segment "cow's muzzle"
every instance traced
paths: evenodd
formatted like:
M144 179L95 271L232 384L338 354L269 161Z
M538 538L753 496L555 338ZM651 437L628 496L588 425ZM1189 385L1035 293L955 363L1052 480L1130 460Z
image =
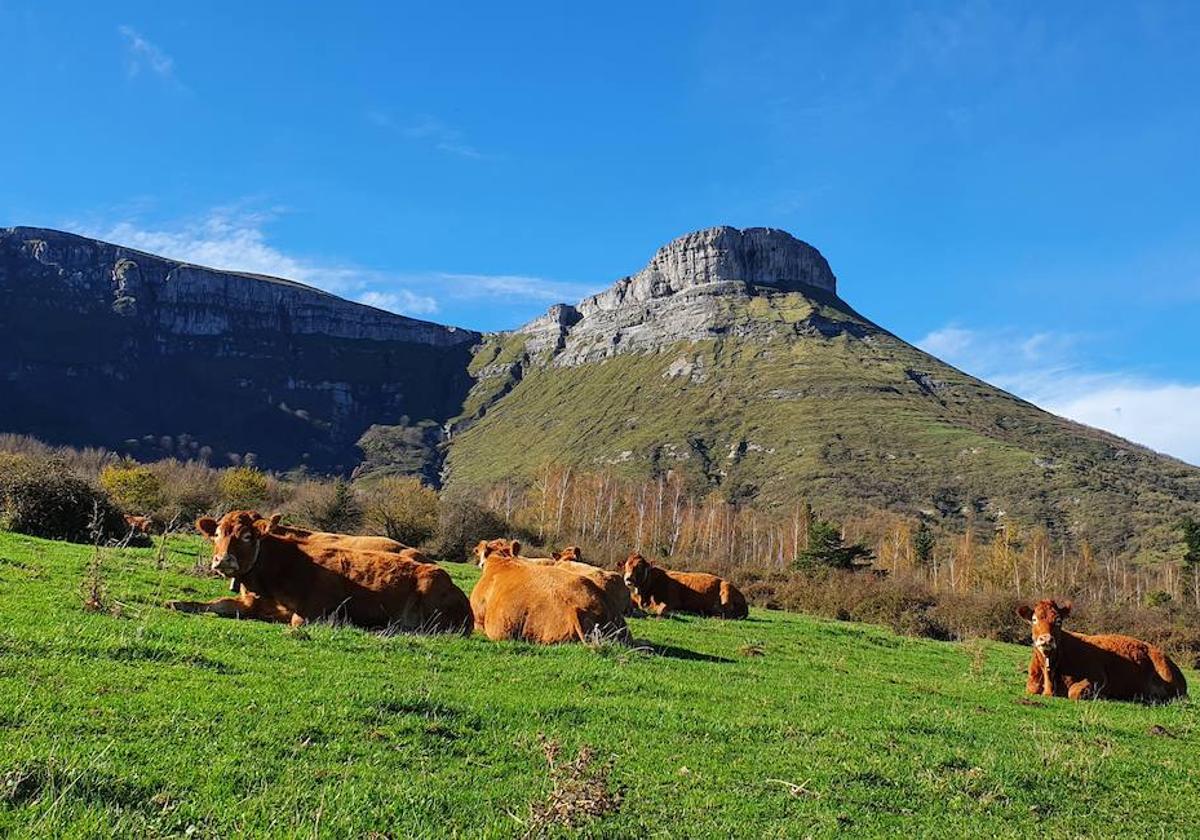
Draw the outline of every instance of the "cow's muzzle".
M1053 651L1056 645L1053 635L1048 634L1041 635L1034 639L1034 647L1041 651Z
M212 559L211 567L213 571L226 577L233 577L237 575L240 570L237 558L231 554L225 554L223 555L214 555Z

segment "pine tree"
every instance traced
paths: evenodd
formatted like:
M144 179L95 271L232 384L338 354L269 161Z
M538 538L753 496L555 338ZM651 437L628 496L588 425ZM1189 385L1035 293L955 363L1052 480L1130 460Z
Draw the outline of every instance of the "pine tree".
M913 536L913 548L918 567L927 568L931 563L936 542L935 537L927 522L923 518Z
M1193 584L1193 592L1196 605L1200 609L1200 522L1189 516L1183 520L1180 527L1183 533L1184 547L1183 560L1191 575Z
M801 567L823 566L841 569L852 569L868 565L873 558L872 551L860 543L845 544L840 527L835 524L815 517L810 525L808 545L804 551L800 552L795 565Z

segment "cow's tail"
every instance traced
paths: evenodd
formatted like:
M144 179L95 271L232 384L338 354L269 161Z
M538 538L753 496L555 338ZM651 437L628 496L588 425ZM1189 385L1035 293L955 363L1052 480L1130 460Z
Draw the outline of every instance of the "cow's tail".
M748 617L748 607L743 594L727 580L722 580L720 587L720 599L722 610L722 615L726 618L739 619Z

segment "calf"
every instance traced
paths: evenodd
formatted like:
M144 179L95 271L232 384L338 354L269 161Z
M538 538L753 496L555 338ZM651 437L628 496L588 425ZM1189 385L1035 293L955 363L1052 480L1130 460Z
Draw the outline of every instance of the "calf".
M277 532L278 517L266 520L254 511L233 511L218 521L206 516L196 521L197 529L214 543L212 570L240 582L241 595L207 603L174 601L167 606L182 611L300 623L327 618L338 618L362 627L396 627L400 629L469 633L472 622L468 599L442 568L395 553L363 549L322 536Z
M1030 622L1033 644L1033 652L1028 671L1027 693L1076 699L1100 698L1149 702L1162 702L1187 695L1186 680L1177 665L1159 648L1137 639L1120 635L1080 635L1063 630L1061 624L1071 613L1071 602L1059 603L1053 600L1042 600L1031 606L1023 605L1016 610L1020 617Z
M146 535L150 535L154 527L154 523L151 517L142 515L130 515L126 514L123 518L126 524L132 532Z
M483 573L471 593L470 601L476 628L493 640L510 639L546 644L591 640L599 636L627 641L628 632L623 615L611 602L605 590L586 575L553 561L539 563L519 556L520 543L516 541L495 540L478 543L475 554Z
M746 618L749 611L744 596L731 582L714 575L705 573L672 571L655 566L638 553L633 553L620 566L626 584L632 592L635 604L648 612L661 616L672 611L734 619Z

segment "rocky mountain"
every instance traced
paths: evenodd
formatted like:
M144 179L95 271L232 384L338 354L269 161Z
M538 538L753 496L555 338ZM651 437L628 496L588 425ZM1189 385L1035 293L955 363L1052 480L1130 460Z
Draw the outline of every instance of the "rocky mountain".
M49 442L104 446L145 458L204 455L217 464L250 459L265 467L347 472L363 459L356 444L368 429L378 457L415 458L419 468L436 475L436 464L427 457L437 443L442 422L458 413L472 381L466 371L478 333L399 316L278 278L209 269L62 232L19 227L0 230L0 431L32 434Z
M858 314L838 296L837 280L819 251L780 230L718 227L689 234L661 248L644 269L575 306L560 305L515 332L486 337L470 365L477 382L456 419L446 467L451 484L482 485L516 476L530 476L547 461L647 475L681 472L698 488L768 507L783 507L805 498L829 516L866 515L881 510L927 515L959 528L971 520L984 529L1008 517L1123 554L1157 556L1173 541L1173 529L1182 513L1200 511L1200 470L1103 432L1055 416L938 361Z
M784 508L806 498L824 515L839 517L885 511L928 515L951 527L987 527L1010 518L1126 556L1161 557L1182 514L1200 514L1200 470L1106 433L1056 417L921 352L855 311L840 297L836 276L818 250L778 229L717 227L688 234L659 249L645 268L576 305L561 304L516 331L485 335L389 314L286 280L194 266L66 233L30 228L0 228L0 432L25 432L51 442L110 447L146 459L171 455L330 472L402 472L465 487L530 478L548 461L633 475L683 475L695 489L768 508Z

